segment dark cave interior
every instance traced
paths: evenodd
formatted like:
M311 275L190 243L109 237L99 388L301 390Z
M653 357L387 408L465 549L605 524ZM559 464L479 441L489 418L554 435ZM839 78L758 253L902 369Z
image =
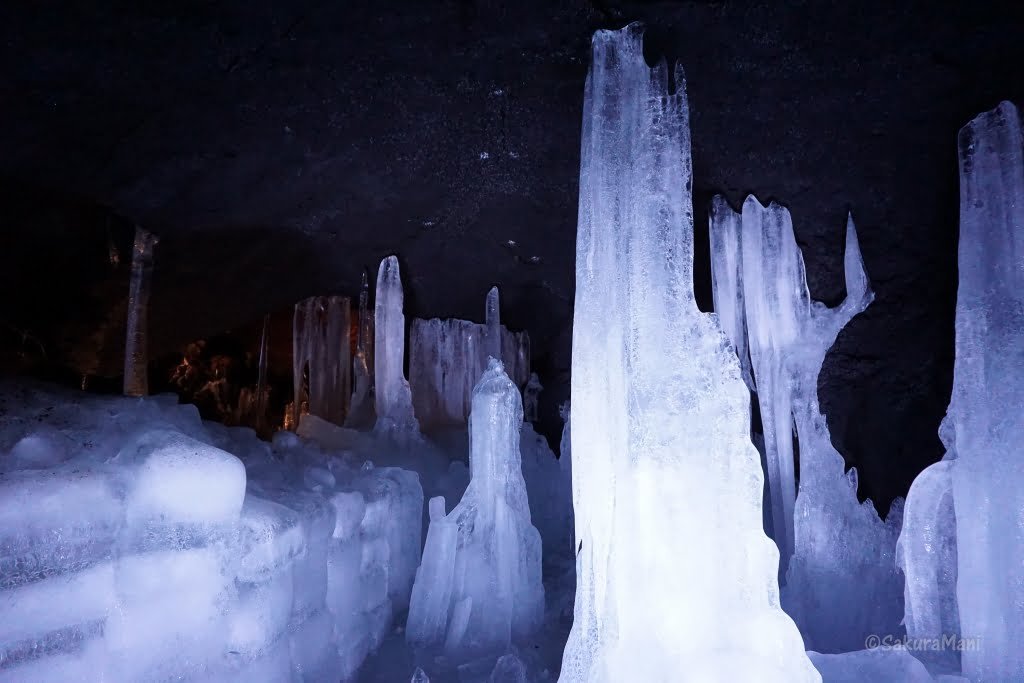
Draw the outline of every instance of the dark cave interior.
M63 2L7 3L0 10L3 108L0 114L0 291L7 293L0 328L2 372L47 378L97 391L118 391L123 360L128 255L135 224L159 234L150 321L153 386L170 390L174 366L191 353L204 373L249 383L262 316L272 314L271 371L281 412L290 392L290 306L311 294L357 295L361 273L392 252L402 260L407 316L482 319L482 295L494 284L501 286L505 324L531 333L534 367L544 385L539 430L558 446L558 406L568 398L574 286L573 273L582 89L592 31L643 18L649 26L649 51L686 65L692 121L698 303L711 310L706 217L711 195L723 192L736 207L749 192L790 208L813 298L832 305L842 299L842 238L847 211L854 215L876 301L843 330L821 369L819 397L838 451L860 471L861 493L884 510L943 449L936 434L952 388L957 229L956 129L1002 99L1024 101L1024 83L1012 70L1024 62L1024 20L1019 6L978 3L658 2L439 2L435 3L221 2L191 1L176 3Z

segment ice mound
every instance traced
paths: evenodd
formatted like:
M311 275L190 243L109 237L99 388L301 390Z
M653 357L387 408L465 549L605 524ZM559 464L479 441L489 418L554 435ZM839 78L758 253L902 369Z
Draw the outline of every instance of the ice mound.
M519 431L522 424L521 397L497 360L491 359L473 394L473 405L470 417L470 483L460 502L446 515L444 498L430 500L430 524L422 562L416 574L406 632L408 643L418 648L441 651L453 662L467 662L506 651L513 640L528 637L539 625L545 601L541 578L541 538L532 524L520 462Z
M259 440L252 430L201 423L195 413L162 396L146 399L111 398L0 384L0 399L7 408L0 418L0 672L0 681L98 680L321 681L350 679L408 602L419 557L423 497L417 474L395 468L377 468L289 434L276 437L272 445ZM59 457L36 457L35 452L59 452Z

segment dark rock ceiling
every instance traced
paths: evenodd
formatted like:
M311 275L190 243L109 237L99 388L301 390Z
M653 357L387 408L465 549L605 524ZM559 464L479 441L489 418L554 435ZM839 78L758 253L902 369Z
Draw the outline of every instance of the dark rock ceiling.
M812 295L831 304L842 299L841 252L845 213L853 210L877 301L843 331L822 372L820 394L839 451L862 470L862 490L884 502L906 490L915 472L942 454L935 432L951 387L957 205L955 131L975 113L1006 99L1024 100L1024 25L1018 3L693 1L689 2L386 2L303 0L135 2L43 0L5 3L0 8L0 187L5 331L73 351L117 314L99 278L111 242L123 244L134 222L160 233L152 317L155 352L178 348L188 340L245 324L313 293L357 293L361 271L393 252L402 257L409 313L480 319L488 286L501 284L505 322L531 331L536 362L549 389L544 404L548 431L556 432L555 407L568 393L581 98L591 32L645 18L651 52L680 60L687 69L692 121L698 235L706 252L706 211L711 193L723 190L737 206L748 191L790 206L807 263ZM698 288L710 307L706 254L698 251Z

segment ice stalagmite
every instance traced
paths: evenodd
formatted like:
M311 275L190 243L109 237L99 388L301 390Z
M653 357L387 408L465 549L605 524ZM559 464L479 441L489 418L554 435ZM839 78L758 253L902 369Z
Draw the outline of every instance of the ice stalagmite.
M497 286L490 288L486 298L485 314L486 336L486 356L500 360L502 357L502 331L500 319L500 300Z
M512 641L526 637L538 628L545 603L541 575L541 538L532 524L521 466L519 444L522 410L519 391L506 375L500 362L492 359L474 391L470 425L470 483L460 503L445 516L443 496L430 499L430 525L422 559L413 588L407 630L407 640L416 647L440 649L455 663L504 654Z
M344 421L350 397L350 375L351 361L350 338L350 304L347 296L311 297L296 304L293 322L293 336L294 420L297 425L301 413L306 412L339 425ZM303 411L303 403L308 404Z
M373 355L374 334L372 312L369 307L369 287L367 274L364 270L359 300L357 339L355 356L353 360L353 382L354 386L349 412L346 418L346 427L363 428L371 427L375 422L373 388L373 370L374 366Z
M957 296L954 383L947 419L956 459L950 465L956 528L957 558L957 597L960 627L964 638L976 639L977 647L964 648L961 657L963 675L973 681L1009 681L1024 678L1024 518L1024 462L1019 451L1024 438L1024 272L1024 135L1018 110L1009 101L977 117L959 132L960 196L959 287Z
M731 208L722 196L714 196L710 216L710 240L712 256L712 281L714 309L727 336L733 343L739 360L744 381L751 390L755 389L747 343L746 319L743 296L742 257L740 246L741 216Z
M148 394L148 309L154 250L159 240L157 236L137 226L136 229L132 257L129 293L124 375L124 394L130 396L143 396Z
M733 321L730 334L747 335L746 343L734 340L736 350L748 348L763 427L773 532L787 571L782 601L801 629L808 648L830 653L862 649L866 636L898 633L903 610L900 605L902 583L894 561L902 501L896 501L886 523L880 520L870 501L859 503L856 497L856 471L844 472L844 460L834 448L817 400L817 381L824 358L842 328L872 301L852 218L848 219L844 261L847 298L833 310L810 298L801 251L796 244L789 212L775 202L763 207L753 195L744 202L741 216L732 211L721 197L714 200L711 218L712 264L716 286L716 303L723 302L722 315L729 315L736 300L743 303L743 321ZM794 432L799 449L800 485L796 496ZM719 297L717 287L722 282L734 283L732 295Z
M375 339L374 351L375 373L374 393L377 420L375 428L381 431L412 434L418 432L419 427L413 412L410 386L404 375L405 321L403 310L404 297L397 256L389 256L382 261L379 268L376 290L374 323Z
M951 472L954 462L947 452L947 458L926 468L914 481L907 496L903 524L897 548L897 561L905 576L904 604L905 612L904 622L908 638L918 642L942 642L958 638L960 633L959 614L956 600L957 562L956 518L954 509ZM936 673L952 673L960 670L960 653L956 648L943 646L935 649L921 648L913 654Z
M641 26L634 24L622 30L596 32L584 102L572 374L572 443L578 578L574 622L563 657L560 681L596 683L627 681L819 681L793 622L780 608L777 582L778 550L763 532L761 509L763 479L758 454L749 441L749 399L736 358L716 317L698 311L692 285L693 229L688 109L682 67L675 68L673 92L665 62L649 69L644 61Z

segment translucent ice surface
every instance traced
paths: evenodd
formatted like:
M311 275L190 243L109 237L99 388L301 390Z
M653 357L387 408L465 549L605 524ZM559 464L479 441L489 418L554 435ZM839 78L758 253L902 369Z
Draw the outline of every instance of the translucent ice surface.
M407 629L407 641L419 648L442 650L451 662L465 662L506 651L514 639L522 640L539 627L544 605L544 592L541 580L541 538L533 526L521 467L519 441L523 415L519 391L505 373L500 362L492 359L474 391L470 425L470 483L460 502L446 515L443 497L430 500L430 526L422 560L414 585Z
M410 333L410 381L416 417L425 430L447 427L462 427L468 422L473 390L486 368L489 356L501 360L509 376L518 387L526 393L530 374L530 342L527 332L512 332L500 324L498 291L496 287L488 292L485 303L485 322L481 324L459 319L413 319Z
M1018 680L1024 670L1024 608L1024 519L1018 512L1024 508L1024 463L1017 452L1024 435L1024 388L1024 134L1018 109L1007 101L975 118L959 132L960 198L959 285L957 295L954 382L950 404L939 434L947 447L947 458L922 472L912 486L908 502L909 524L901 540L901 555L907 575L907 629L927 636L956 629L972 646L959 651L963 676L973 681ZM945 652L945 662L923 657L932 667L945 667L957 654Z
M378 273L374 317L375 343L374 347L376 428L384 432L409 434L418 432L419 426L414 415L409 383L404 374L405 331L404 297L397 256L389 256L381 262Z
M682 67L670 75L664 61L652 69L645 64L641 26L633 24L619 31L597 31L584 99L572 367L572 446L577 556L576 612L559 680L585 682L709 680L797 682L821 680L806 656L797 628L780 608L777 582L778 550L763 532L761 506L763 480L757 452L749 441L749 400L737 360L715 316L701 313L694 302L692 279L693 243L689 117Z
M0 416L0 681L106 680L114 683L159 680L230 681L348 681L393 628L395 615L406 608L420 554L423 497L417 473L354 461L346 450L316 445L284 432L268 445L251 430L200 422L194 407L177 405L175 397L113 398L0 383L0 398L7 408Z
M297 425L301 412L307 412L336 424L342 424L348 411L350 402L352 357L350 345L350 303L348 297L331 296L327 297L312 297L295 304L293 335L294 418Z
M883 523L870 501L858 502L856 471L844 472L845 462L833 446L817 397L817 379L826 354L842 328L872 300L852 218L848 218L844 263L848 298L833 310L809 298L802 253L797 245L789 211L774 202L765 207L752 195L743 204L742 214L735 213L720 196L713 200L711 215L712 265L716 304L744 369L748 353L751 376L748 386L756 389L763 431L772 530L786 569L783 603L802 631L807 646L825 652L861 650L867 636L900 634L902 578L895 565L895 545L900 526L902 500L897 500ZM795 441L799 446L800 478L797 496Z

